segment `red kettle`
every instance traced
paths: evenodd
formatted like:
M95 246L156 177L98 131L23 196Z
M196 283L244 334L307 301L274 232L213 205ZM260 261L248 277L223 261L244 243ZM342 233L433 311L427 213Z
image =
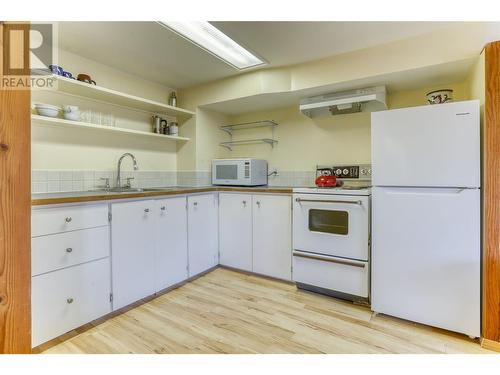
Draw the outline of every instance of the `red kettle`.
M336 177L337 176L327 175L321 175L316 178L315 183L317 187L336 187L337 182Z

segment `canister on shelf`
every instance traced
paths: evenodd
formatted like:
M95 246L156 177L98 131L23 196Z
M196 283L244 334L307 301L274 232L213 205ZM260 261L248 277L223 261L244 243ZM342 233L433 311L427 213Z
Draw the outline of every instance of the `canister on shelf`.
M161 134L161 117L155 115L153 116L152 117L152 126L153 132L157 134Z
M169 97L169 105L175 107L177 106L177 100L176 93L174 92L172 92Z
M160 126L161 130L161 134L168 135L169 133L169 128L167 120L163 119L161 119L161 124Z
M169 125L169 135L178 136L178 123L176 122L170 122Z

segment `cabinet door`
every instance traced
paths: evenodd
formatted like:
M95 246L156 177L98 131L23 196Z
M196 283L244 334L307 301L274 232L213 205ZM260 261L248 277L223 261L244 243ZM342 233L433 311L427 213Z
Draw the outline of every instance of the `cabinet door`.
M164 289L187 279L188 275L187 230L187 220L186 197L182 196L155 201L155 213L156 217L155 238L155 273L156 291Z
M291 280L291 261L292 257L291 234L291 196L263 195L253 195L253 271L264 275L287 280Z
M114 310L118 309L154 293L155 289L154 266L154 223L153 200L140 201L112 204L112 222L111 226L112 236L112 258L113 304Z
M188 196L188 232L189 276L191 277L218 265L218 219L217 196L213 194L204 194L202 195Z
M252 196L248 194L241 194L221 193L219 196L219 242L220 264L227 266L245 270L252 271Z
M111 312L110 293L110 270L109 257L100 260L94 261L33 277L31 298L32 302L32 343L34 347Z

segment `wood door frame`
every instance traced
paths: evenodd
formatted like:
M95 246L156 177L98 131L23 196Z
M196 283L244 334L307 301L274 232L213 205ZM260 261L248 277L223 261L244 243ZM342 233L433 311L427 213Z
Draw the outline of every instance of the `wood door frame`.
M31 222L31 92L29 88L18 89L5 88L0 88L0 159L0 353L31 353L31 348ZM0 52L2 61L8 58L3 55L4 42L10 48L19 48L24 57L23 61L27 64L26 56L30 56L25 49L30 24L25 22L8 23L0 22ZM4 38L8 35L7 28L24 31L24 37L19 45L9 44ZM3 62L0 66L0 80L3 76Z
M483 343L500 342L500 40L488 44L485 48L485 92L484 115L484 176L483 191L484 229L483 256L483 304L482 329Z

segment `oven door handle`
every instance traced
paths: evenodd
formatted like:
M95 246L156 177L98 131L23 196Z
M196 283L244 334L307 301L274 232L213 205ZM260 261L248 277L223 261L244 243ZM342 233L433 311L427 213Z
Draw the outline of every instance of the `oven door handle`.
M328 256L324 256L316 254L308 253L300 251L293 251L293 256L301 257L303 258L317 260L346 265L362 268L364 268L366 264L365 262L343 259L333 258Z
M334 200L316 200L308 199L296 198L295 201L299 203L304 202L322 203L349 204L362 205L362 201L361 200L355 201Z

